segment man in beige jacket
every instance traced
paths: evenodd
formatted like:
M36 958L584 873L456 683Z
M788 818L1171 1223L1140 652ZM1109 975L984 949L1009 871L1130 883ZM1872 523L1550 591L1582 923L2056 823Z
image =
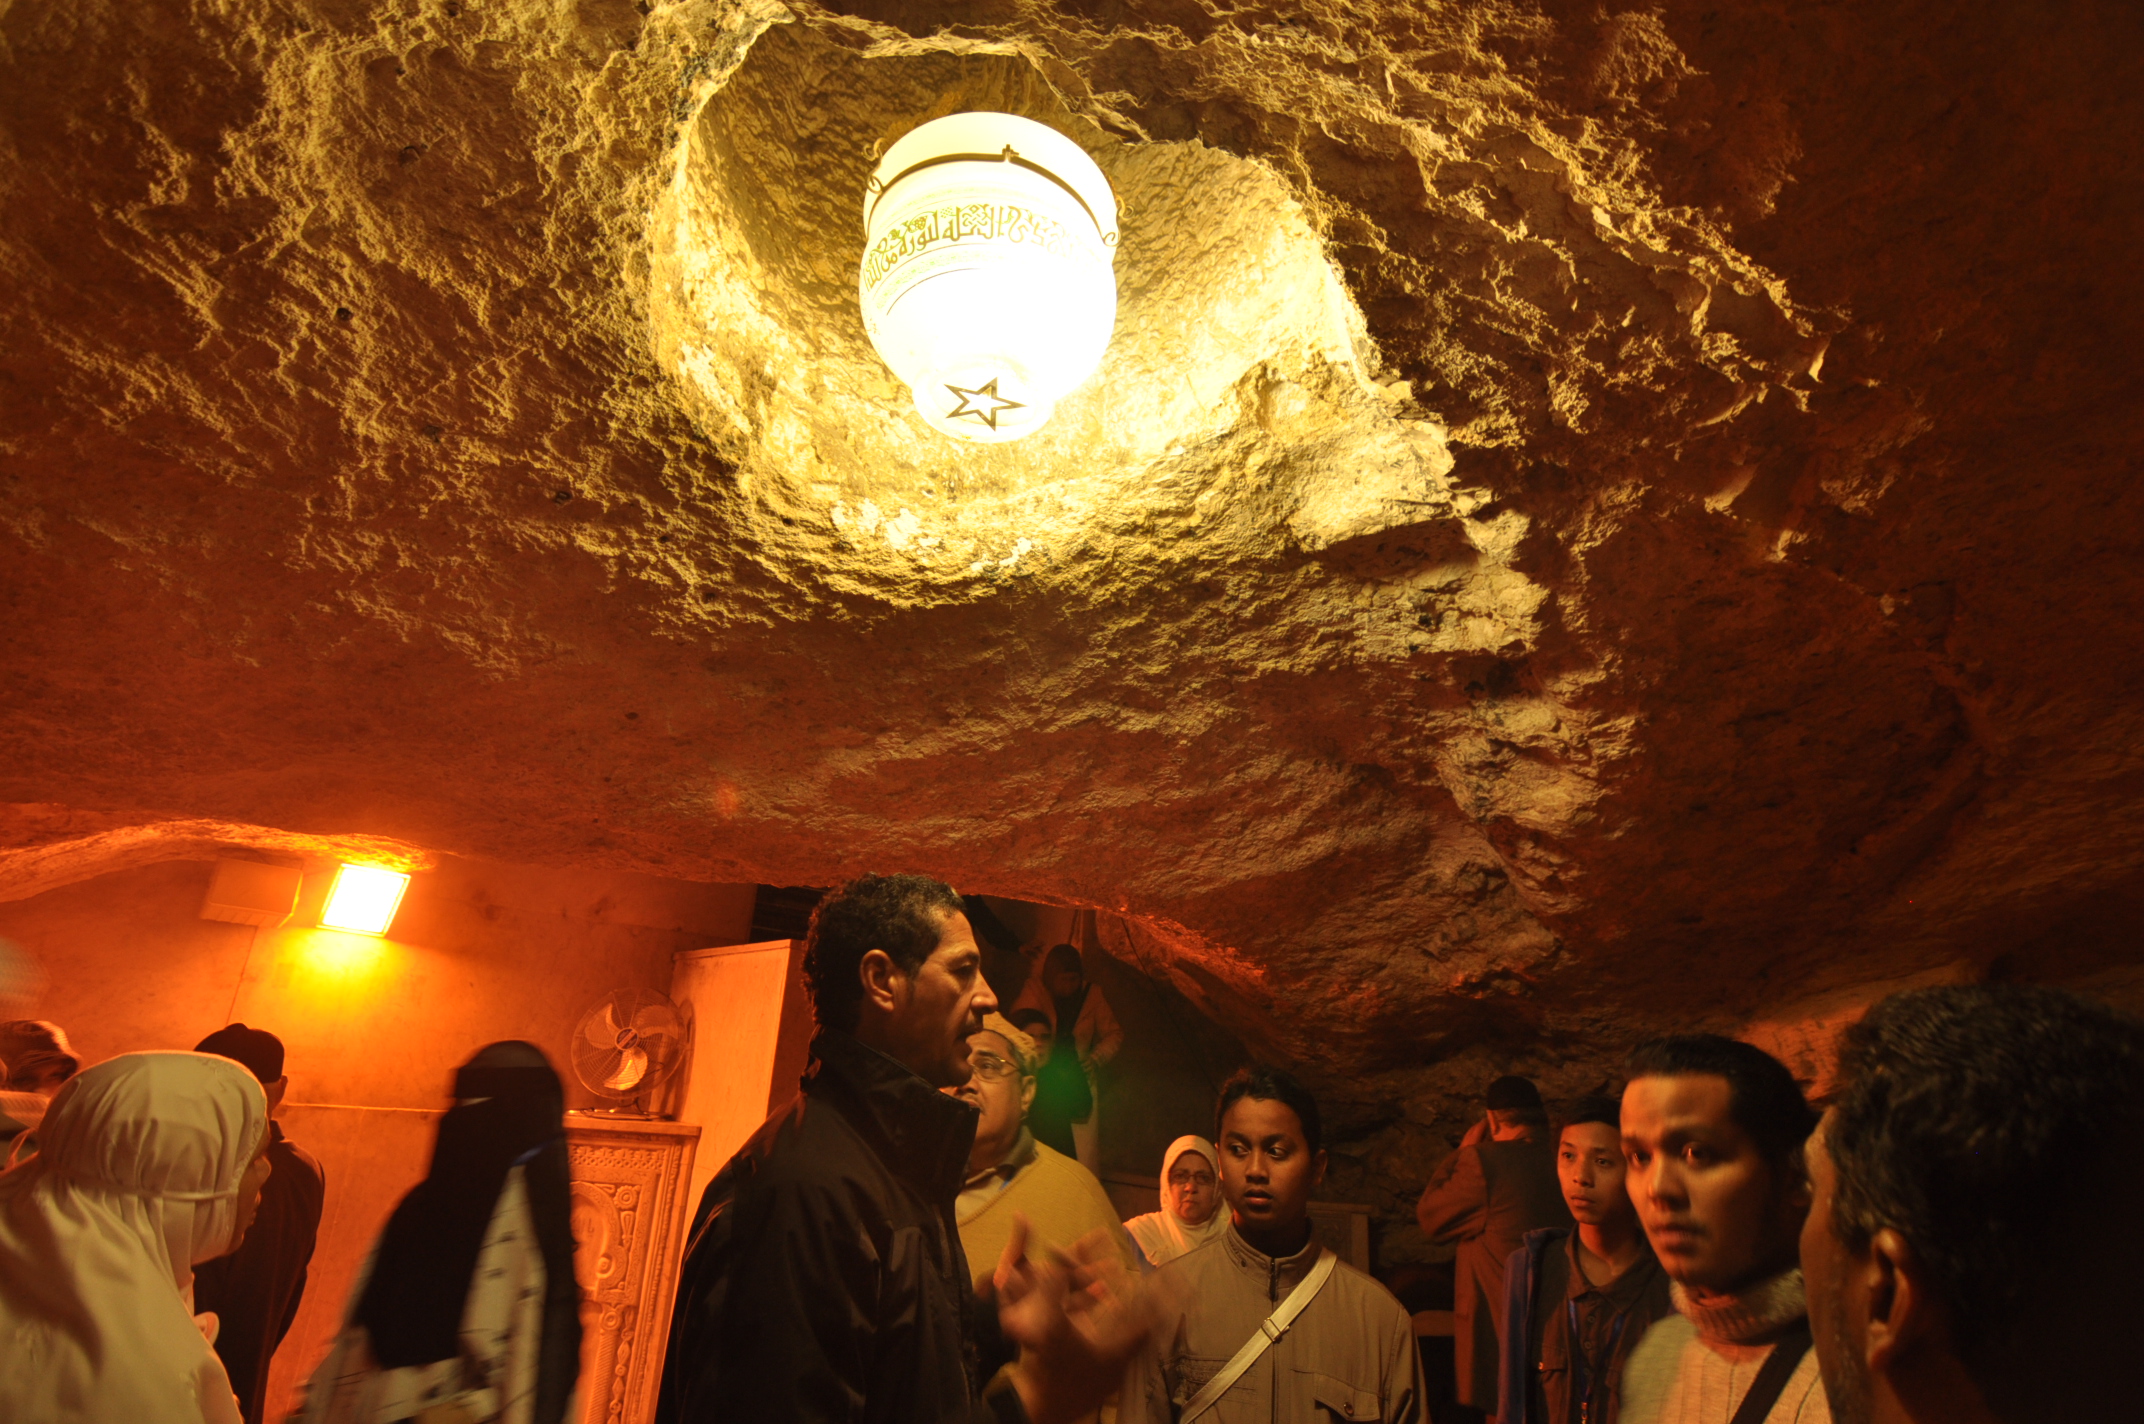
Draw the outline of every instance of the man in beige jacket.
M1802 1151L1816 1119L1786 1067L1753 1046L1714 1035L1689 1035L1648 1042L1633 1054L1620 1114L1627 1187L1654 1251L1670 1280L1675 1313L1656 1322L1628 1358L1622 1382L1621 1424L1830 1424L1810 1334L1797 1246L1811 1197Z
M982 1031L969 1035L971 1078L965 1086L944 1090L976 1107L981 1114L962 1189L955 1203L955 1217L970 1271L985 1285L1003 1255L1018 1218L1025 1218L1030 1259L1046 1259L1051 1252L1067 1252L1091 1231L1106 1234L1129 1273L1142 1271L1144 1262L1100 1181L1080 1164L1035 1139L1025 1126L1024 1117L1035 1095L1035 1042L1000 1016L986 1015Z
M1322 1420L1425 1424L1428 1419L1420 1361L1407 1312L1383 1286L1344 1262L1320 1263L1329 1254L1312 1235L1307 1205L1326 1168L1316 1101L1290 1075L1270 1067L1241 1070L1221 1090L1218 1132L1222 1186L1232 1217L1226 1235L1169 1262L1154 1277L1160 1294L1175 1301L1132 1371L1120 1416L1126 1424L1278 1424ZM1212 1387L1246 1345L1267 1339L1262 1327L1309 1280L1321 1282L1275 1340L1265 1343L1225 1389Z

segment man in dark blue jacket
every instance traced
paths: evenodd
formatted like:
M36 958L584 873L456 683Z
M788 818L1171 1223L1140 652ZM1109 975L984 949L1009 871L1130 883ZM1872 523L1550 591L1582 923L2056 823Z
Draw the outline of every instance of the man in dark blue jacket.
M979 1118L975 1107L938 1089L963 1085L970 1075L968 1039L996 1006L959 896L921 876L865 876L833 892L814 912L804 961L819 1030L800 1099L768 1121L711 1182L697 1210L679 1288L657 1417L661 1424L703 1424L742 1419L827 1424L1061 1424L1097 1407L1145 1339L1148 1312L1108 1243L1063 1266L1025 1264L1025 1231L1016 1231L987 1298L977 1298L953 1214ZM984 1389L1017 1348L1019 1365Z
M1508 1263L1498 1424L1617 1424L1623 1364L1651 1324L1673 1311L1669 1280L1650 1247L1625 1184L1626 1166L1620 1142L1620 1104L1612 1098L1581 1098L1557 1133L1557 1171L1565 1202L1577 1224L1575 1231L1549 1229L1530 1232Z

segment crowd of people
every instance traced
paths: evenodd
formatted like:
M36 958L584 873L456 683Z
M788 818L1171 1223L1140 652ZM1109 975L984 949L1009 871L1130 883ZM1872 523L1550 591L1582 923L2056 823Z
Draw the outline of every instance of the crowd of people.
M2120 1348L2144 1230L2115 1200L2144 1162L2144 1025L2077 996L2040 988L1959 986L1894 994L1845 1034L1836 1093L1820 1119L1785 1066L1752 1045L1705 1033L1651 1041L1630 1056L1619 1091L1550 1112L1533 1082L1510 1076L1489 1085L1483 1115L1427 1184L1416 1215L1428 1238L1455 1247L1456 1407L1501 1424L2001 1424L2122 1418L2132 1405ZM812 1421L1378 1421L1427 1424L1423 1345L1398 1298L1317 1240L1308 1209L1328 1165L1320 1109L1299 1081L1271 1066L1239 1071L1220 1091L1213 1133L1176 1139L1162 1161L1159 1211L1120 1224L1100 1184L1033 1124L1051 1049L1032 1029L1077 1019L1059 979L1000 1014L958 896L927 878L866 876L829 895L813 917L805 963L820 1030L802 1097L767 1122L712 1182L692 1222L656 1415L663 1424L755 1418ZM1044 1025L1017 1016L1046 993L1055 1012Z
M1657 1039L1630 1055L1618 1091L1550 1108L1532 1081L1507 1075L1420 1196L1420 1229L1454 1251L1453 1335L1423 1334L1394 1293L1318 1240L1309 1211L1329 1165L1320 1105L1288 1072L1253 1064L1221 1087L1211 1131L1177 1138L1162 1158L1158 1210L1125 1222L1065 1129L1122 1035L1068 945L1002 1015L958 895L922 876L865 876L828 895L813 915L804 964L819 1030L800 1097L762 1127L713 1179L692 1217L656 1407L661 1424L751 1420L946 1423L1430 1421L1424 1350L1451 1348L1457 1410L1497 1424L2004 1424L2130 1418L2126 1294L2144 1263L2144 1231L2124 1198L2144 1160L2144 1024L2076 996L2030 987L1951 986L1894 994L1845 1032L1834 1093L1819 1115L1783 1064L1751 1045L1704 1033ZM0 1418L31 1424L258 1424L270 1360L294 1320L322 1215L324 1176L275 1119L288 1087L281 1041L240 1023L216 1030L190 1052L131 1052L86 1068L55 1024L0 1023ZM539 1048L512 1040L487 1046L457 1070L426 1173L382 1228L294 1417L312 1424L556 1424L575 1416L581 1349L560 1080Z
M58 1025L29 1020L0 1024L0 1125L8 1161L0 1187L0 1418L14 1424L261 1424L270 1362L295 1321L317 1240L327 1188L322 1168L275 1121L288 1087L284 1046L274 1034L236 1022L211 1033L190 1052L130 1052L85 1069ZM485 1047L457 1072L426 1178L399 1203L359 1276L338 1337L310 1379L298 1418L313 1424L471 1423L558 1424L573 1417L582 1335L570 1229L562 1084L539 1048L512 1040Z
M273 1121L287 1088L281 1042L271 1034L233 1023L207 1036L192 1053L130 1053L84 1070L63 1029L48 1021L20 1020L0 1025L0 1150L10 1167L0 1178L0 1314L15 1365L0 1380L8 1419L119 1419L131 1403L147 1410L144 1419L260 1419L270 1360L294 1319L313 1251L325 1193L321 1168ZM140 1360L141 1369L115 1368L113 1360Z

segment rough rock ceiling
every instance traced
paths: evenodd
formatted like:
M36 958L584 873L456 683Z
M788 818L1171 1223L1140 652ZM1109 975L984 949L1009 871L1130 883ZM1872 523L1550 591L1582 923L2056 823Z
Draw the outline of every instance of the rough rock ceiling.
M1574 1088L1627 1036L1665 1022L1734 1021L1863 982L1955 968L2073 979L2134 959L2144 868L2140 291L2144 24L2135 5L1220 3L1211 0L855 6L506 0L1 5L0 785L14 864L82 835L202 837L216 824L718 880L823 883L866 867L915 866L977 890L1116 911L1118 948L1355 1100L1354 1128L1449 1111L1490 1061L1531 1061ZM1029 445L965 451L929 436L865 353L851 298L864 142L977 98L1058 119L1094 150L1126 196L1123 335L1099 386Z

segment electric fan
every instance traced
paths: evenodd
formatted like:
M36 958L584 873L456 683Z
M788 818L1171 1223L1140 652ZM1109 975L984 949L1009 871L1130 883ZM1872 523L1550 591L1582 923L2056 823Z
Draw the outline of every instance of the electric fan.
M681 1063L689 1032L675 1005L665 995L646 989L614 990L584 1015L573 1038L573 1065L578 1079L589 1091L622 1106L597 1110L628 1116L648 1116L646 1105L652 1095L674 1074Z

